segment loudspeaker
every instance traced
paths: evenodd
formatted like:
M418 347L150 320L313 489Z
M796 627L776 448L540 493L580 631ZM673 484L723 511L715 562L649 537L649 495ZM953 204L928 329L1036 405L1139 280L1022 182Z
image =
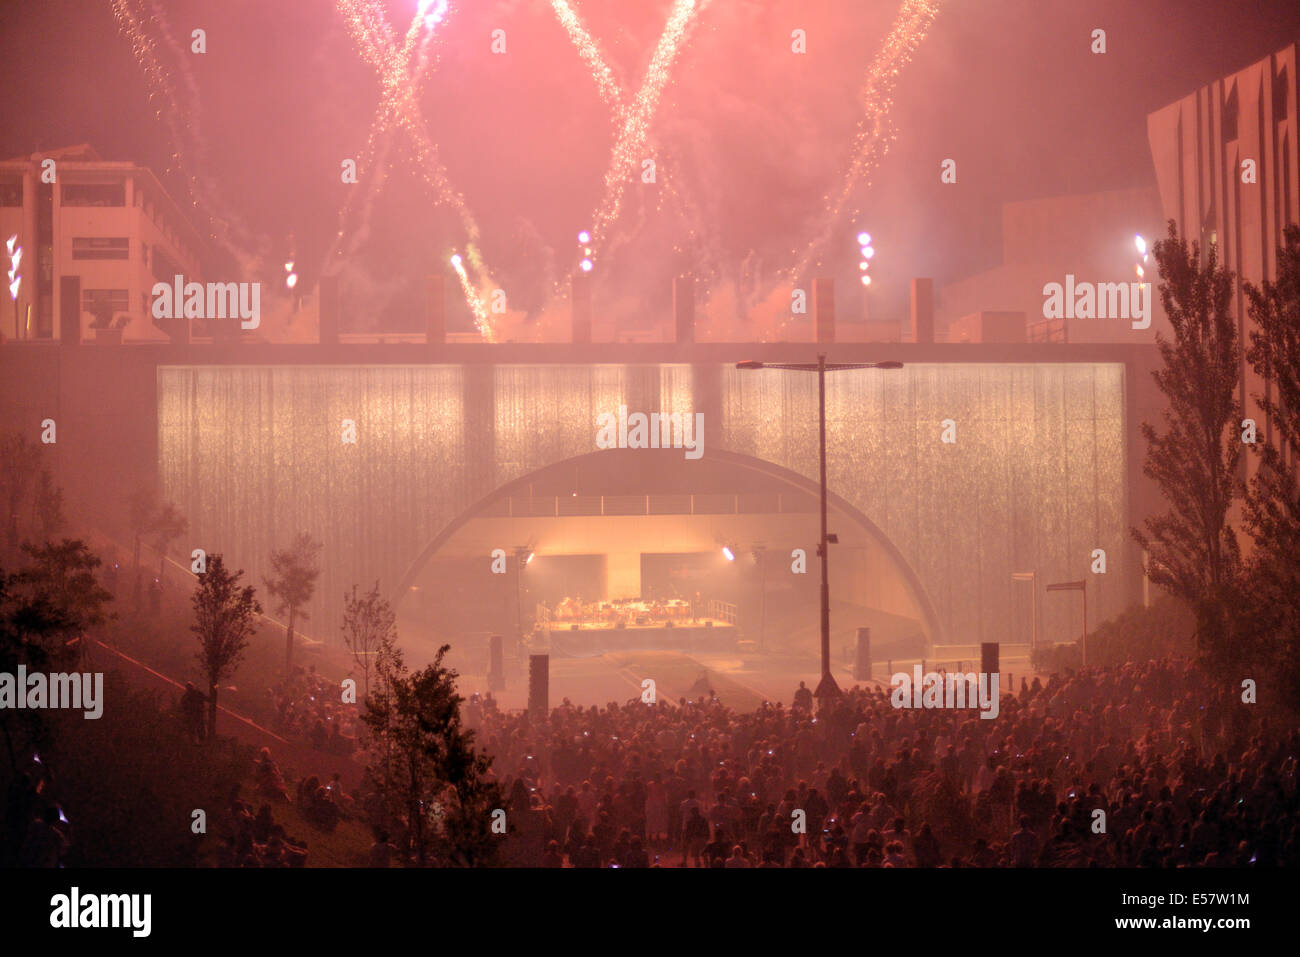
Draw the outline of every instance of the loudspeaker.
M854 680L870 680L872 667L870 644L870 627L858 627L857 632L857 643L854 676Z
M549 712L548 698L549 684L549 655L539 654L530 655L529 664L529 684L528 709L530 713L535 713L543 717Z
M1000 644L996 642L982 642L981 647L981 673L990 674L999 673L999 656Z
M488 684L489 690L503 690L506 686L504 670L503 653L503 641L501 635L491 635L489 642L489 659Z

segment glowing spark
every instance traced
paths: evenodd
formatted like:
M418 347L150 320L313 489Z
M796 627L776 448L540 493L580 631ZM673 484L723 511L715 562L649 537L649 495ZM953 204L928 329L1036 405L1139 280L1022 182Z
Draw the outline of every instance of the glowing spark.
M494 341L493 333L487 315L487 311L472 285L459 255L453 255L452 264L459 278L464 296L474 315L476 327L485 340L489 342Z
M841 189L827 208L823 229L808 245L791 274L795 281L804 276L810 264L829 240L859 184L870 188L872 173L889 150L897 133L889 117L899 76L923 40L938 13L941 0L903 0L890 32L868 69L861 94L864 110L853 145L850 166Z
M604 179L604 196L593 221L593 232L597 246L606 239L609 228L618 217L625 188L642 160L651 120L658 106L661 95L670 78L672 65L678 54L688 28L696 11L696 0L675 0L667 22L648 67L641 87L626 113L612 152L611 161Z

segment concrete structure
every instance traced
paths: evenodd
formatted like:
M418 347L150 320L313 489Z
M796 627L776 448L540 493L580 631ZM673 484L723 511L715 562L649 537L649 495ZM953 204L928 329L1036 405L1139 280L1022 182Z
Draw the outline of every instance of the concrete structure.
M983 311L959 318L948 328L948 342L1001 343L1022 343L1027 341L1026 316L1019 312L998 312Z
M165 332L151 317L151 289L157 281L171 282L175 274L200 282L203 243L198 232L149 170L127 162L106 162L84 144L0 162L0 231L5 239L16 234L25 254L19 272L23 278L16 309L7 301L0 310L0 331L6 338L86 341L167 342L169 333L183 340L188 338L190 320L175 320Z
M1031 340L1079 343L1153 343L1156 330L1168 327L1153 289L1153 317L1150 329L1133 329L1129 321L1113 319L1085 319L1048 321L1044 319L1045 285L1064 282L1067 274L1090 283L1126 283L1136 281L1135 267L1139 261L1133 237L1140 233L1150 242L1165 235L1159 199L1153 189L1139 188L1007 203L1003 208L1002 237L1003 263L989 270L942 286L937 294L935 335L941 341L956 341L950 327L964 317L981 312L1023 312ZM1052 336L1038 327L1054 325Z
M1148 134L1165 218L1176 220L1181 235L1199 242L1203 250L1217 244L1220 261L1242 279L1256 284L1276 278L1277 253L1286 224L1300 222L1300 130L1297 126L1297 72L1299 45L1293 43L1236 73L1216 80L1148 116ZM1272 426L1252 396L1266 393L1270 387L1242 360L1241 404L1256 420L1266 441L1273 441ZM1243 342L1247 342L1251 324L1247 311L1248 300L1239 284L1232 303ZM1249 470L1257 465L1253 456L1242 457Z
M190 519L189 548L223 552L256 583L266 574L270 551L306 530L325 543L324 572L311 613L313 635L336 636L339 594L356 582L379 580L390 593L416 582L442 543L459 548L457 530L565 468L580 476L621 451L597 451L596 415L626 405L633 411L704 413L704 455L697 463L676 449L641 452L646 465L620 471L622 486L598 494L645 495L648 479L680 473L682 495L691 493L696 467L761 477L765 490L812 495L816 482L816 385L812 377L734 369L735 360L815 361L815 344L270 345L232 344L63 349L15 342L0 349L0 426L36 437L45 416L59 420L59 443L43 451L77 511L120 517L131 489L150 480ZM851 592L952 641L1028 639L1030 597L1011 580L1011 573L1033 568L1045 582L1087 575L1093 548L1107 550L1108 573L1090 577L1089 607L1100 621L1141 600L1142 566L1127 531L1159 505L1140 468L1144 449L1136 423L1158 414L1150 373L1158 358L1151 346L897 344L887 347L838 343L829 347L831 362L900 359L903 370L843 372L828 380L829 477L835 530L860 554L832 561L836 600ZM792 535L786 514L738 506L731 519L694 520L699 510L645 524L646 535L696 548L716 530L739 537L747 515L784 546ZM1069 639L1079 630L1072 604L1044 608L1044 640ZM618 537L612 521L598 532L570 522L563 530L582 551ZM528 540L532 524L500 531L506 547ZM616 548L608 574L629 577L631 559ZM357 445L339 441L345 417L357 425ZM956 422L956 444L939 441L945 418ZM848 634L867 622L833 619ZM808 514L808 548L815 544L816 521Z

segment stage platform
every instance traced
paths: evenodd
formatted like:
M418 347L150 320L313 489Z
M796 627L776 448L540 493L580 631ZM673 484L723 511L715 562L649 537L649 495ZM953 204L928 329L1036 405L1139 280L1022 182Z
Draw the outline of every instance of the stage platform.
M630 624L620 627L606 623L552 624L549 629L549 642L552 654L587 655L638 649L669 649L689 651L723 651L736 649L739 633L734 626L722 620L702 618L695 620L669 622L661 621L642 625Z

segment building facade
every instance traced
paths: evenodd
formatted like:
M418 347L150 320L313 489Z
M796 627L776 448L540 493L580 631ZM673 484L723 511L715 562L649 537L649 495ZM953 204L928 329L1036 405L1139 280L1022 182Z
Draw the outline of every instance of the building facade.
M22 250L17 293L0 313L0 330L7 339L121 342L162 342L188 335L188 329L154 322L151 311L151 289L157 281L171 282L176 274L201 282L202 238L150 171L128 162L105 162L90 147L82 145L0 162L0 233Z
M1148 133L1164 215L1178 224L1180 235L1199 242L1203 251L1215 244L1221 262L1241 279L1255 284L1276 278L1277 257L1285 225L1300 222L1300 157L1297 152L1297 43L1293 43L1236 73L1217 80L1148 116ZM1264 439L1272 441L1272 426L1254 397L1269 394L1270 387L1243 360L1240 400L1246 415L1254 418ZM1248 298L1238 282L1232 305L1243 343L1249 344ZM1255 457L1245 456L1246 467L1254 469Z

